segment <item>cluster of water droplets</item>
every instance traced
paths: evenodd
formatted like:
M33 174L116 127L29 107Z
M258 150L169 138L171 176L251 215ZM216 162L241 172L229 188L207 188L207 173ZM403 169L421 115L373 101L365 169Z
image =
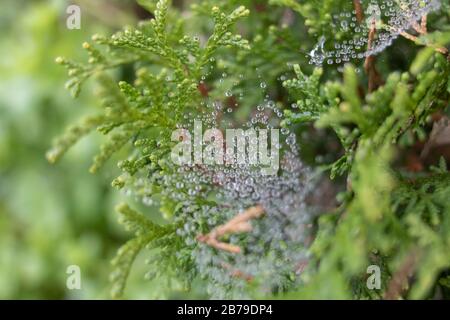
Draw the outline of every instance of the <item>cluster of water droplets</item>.
M355 10L347 12L337 11L332 15L333 24L329 27L336 31L336 34L342 35L343 40L327 39L322 36L319 40L317 45L310 53L310 63L319 66L325 64L338 64L347 62L354 59L362 59L366 57L380 53L392 43L401 33L410 29L415 25L419 23L421 18L425 15L440 8L440 0L360 0L363 10L363 21L360 21L359 14ZM376 29L375 36L369 47L369 33L373 25Z
M265 174L247 158L244 163L228 165L189 165L177 168L177 173L170 177L165 177L174 188L167 188L172 197L196 208L181 218L184 222L183 227L178 230L178 234L184 238L187 244L194 246L193 255L201 275L208 278L209 292L216 298L245 298L244 288L249 277L258 277L261 281L263 290L271 291L275 289L281 290L294 278L299 265L308 258L307 247L314 210L306 205L306 199L314 186L313 172L301 162L295 134L287 128L281 128L279 134L279 144L269 147L277 149L280 154L278 174L272 175ZM208 112L199 116L191 115L183 127L192 129L195 120L202 120L204 129L217 127L224 129L239 128L260 130L280 128L280 124L283 119L283 112L267 91L267 84L259 75L257 89L261 95L261 101L252 108L247 119L243 123L236 114L245 95L232 88L225 89L221 101L205 99L204 103ZM262 218L251 221L253 231L243 234L230 235L226 242L242 247L243 253L235 254L214 249L197 241L197 237L206 223L209 230L227 222L246 209L256 205L262 205L266 213ZM213 200L216 205L204 205L200 207L193 205L198 197ZM219 83L227 83L227 74L223 73ZM243 276L233 276L237 272ZM239 83L234 81L233 86ZM250 144L258 141L249 141Z
M150 176L136 176L132 194L141 198L145 205L156 205L155 200L152 196L153 191L148 180L157 181L161 187L158 191L162 197L167 197L182 205L180 211L176 213L174 219L182 225L177 232L192 249L192 257L196 264L200 275L207 278L208 290L213 298L247 298L245 288L249 278L257 278L261 284L260 289L269 292L283 289L294 282L300 265L308 259L308 245L311 233L311 224L316 211L307 204L307 199L316 184L312 170L302 163L295 133L286 127L280 128L280 123L285 120L283 112L277 102L271 99L266 81L258 75L256 88L249 93L254 97L256 92L261 98L244 117L238 113L245 103L246 94L239 82L246 81L242 75L232 76L223 71L219 79L215 84L214 92L204 97L201 103L201 112L186 113L183 123L178 124L178 128L184 128L193 133L195 121L202 121L203 131L213 128L218 128L225 134L226 129L243 129L244 134L247 129L254 128L258 134L262 129L267 129L269 149L279 151L279 168L277 174L264 174L259 165L250 162L249 157L242 163L216 165L192 164L181 166L173 165L173 174L152 172ZM227 222L243 211L260 204L266 212L263 216L250 222L253 228L251 232L230 235L222 240L228 243L242 248L242 253L236 254L216 249L198 241L197 237ZM270 129L279 129L279 143L271 146ZM206 85L210 74L206 73L202 78L200 85ZM258 142L248 141L247 147ZM282 81L287 78L283 76L278 80ZM246 155L251 150L246 149Z

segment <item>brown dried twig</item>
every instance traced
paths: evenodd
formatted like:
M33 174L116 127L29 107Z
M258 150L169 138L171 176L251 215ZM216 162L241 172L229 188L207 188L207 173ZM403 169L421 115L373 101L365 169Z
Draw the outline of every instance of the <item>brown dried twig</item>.
M372 92L378 88L383 82L379 73L376 68L375 60L375 56L371 55L367 56L364 64L364 68L368 77L368 92ZM376 22L374 19L371 24L371 27L369 31L368 40L368 45L367 49L369 52L372 48L375 38L376 34Z
M402 294L409 284L409 280L416 268L416 265L419 258L419 253L415 248L407 257L399 269L394 274L391 280L388 285L387 291L384 295L384 299L389 300L395 300L401 298Z
M427 15L424 15L421 20L421 32L422 34L426 34L427 32Z
M219 239L224 236L230 234L249 232L253 229L249 221L260 217L265 213L264 208L260 205L252 207L237 215L232 219L226 223L215 228L209 233L205 235L198 235L197 240L206 244L214 248L232 253L241 253L242 249L238 246L223 242L222 243Z
M375 62L376 60L374 56L368 56L365 61L364 66L365 71L368 77L368 91L371 92L377 89L383 82L383 81L378 71L377 71ZM364 23L364 13L362 5L360 0L354 0L353 3L356 14L356 17L359 24ZM376 22L374 19L371 24L371 27L369 31L368 40L368 46L367 50L369 51L372 49L373 43L375 39L376 33Z
M423 15L425 16L422 16L420 26L417 22L413 22L413 29L418 33L422 35L427 34L427 15Z
M250 282L253 280L253 276L245 273L233 267L229 264L223 262L219 265L221 265L221 267L228 271L230 271L230 273L232 277L242 279L248 282Z
M353 0L353 2L356 14L356 17L359 24L363 23L364 18L364 14L362 6L360 0Z
M418 36L413 35L405 31L400 33L400 35L407 39L416 43L417 44L426 46L432 48L437 52L443 54L450 62L450 56L449 51L447 48L437 45L428 43L424 43L420 40ZM413 24L413 29L420 35L427 35L428 31L427 30L427 15L423 15L425 16L422 16L420 25L417 23Z
M414 42L420 45L424 45L428 47L433 48L435 51L440 53L444 55L450 60L449 50L447 48L438 46L433 44L425 44L422 42L420 40L417 36L411 34L406 32L401 32L400 35L401 35L405 38Z

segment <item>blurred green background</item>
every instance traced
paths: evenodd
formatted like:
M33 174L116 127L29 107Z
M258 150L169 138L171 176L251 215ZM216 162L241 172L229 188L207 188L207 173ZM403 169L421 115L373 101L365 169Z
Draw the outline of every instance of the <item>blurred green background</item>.
M78 99L73 100L65 89L66 71L54 63L55 57L61 55L77 60L86 60L80 45L96 32L109 34L127 23L134 23L143 13L133 1L39 1L2 0L0 12L0 139L0 299L62 299L87 298L92 299L109 298L109 282L110 262L118 248L129 237L117 223L113 208L120 200L121 195L110 187L109 183L117 172L113 162L99 174L103 177L92 175L88 172L92 157L98 149L97 137L83 140L72 149L58 165L52 166L46 160L45 155L54 137L63 132L66 126L96 107L97 103L88 85ZM145 263L136 263L125 294L125 298L159 298L163 294L143 278ZM66 7L72 3L79 4L82 9L81 30L70 30L66 28ZM68 290L66 286L67 275L66 270L69 265L78 265L81 269L81 290Z

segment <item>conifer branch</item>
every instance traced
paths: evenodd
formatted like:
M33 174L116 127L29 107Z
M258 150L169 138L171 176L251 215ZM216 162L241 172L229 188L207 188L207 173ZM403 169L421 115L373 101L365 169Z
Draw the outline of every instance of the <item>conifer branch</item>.
M450 211L448 174L445 159L439 164L439 174L431 175L424 166L425 180L413 175L407 184L402 181L403 163L392 164L394 154L399 154L429 133L428 118L448 106L450 64L431 50L416 51L413 42L405 50L405 65L415 58L409 69L392 67L392 58L376 61L383 76L376 69L375 52L380 52L400 34L399 26L380 25L383 21L374 19L366 26L364 1L322 0L320 6L312 6L308 1L272 0L248 20L239 25L239 31L252 37L251 43L235 32L237 21L250 14L246 7L231 8L232 1L206 0L194 4L188 15L171 6L169 0L143 1L154 18L124 29L109 37L96 35L83 47L88 56L85 64L58 57L56 62L67 68L69 76L67 87L76 96L84 82L92 76L99 85L100 115L86 118L59 139L47 157L53 163L84 135L96 130L106 138L91 168L94 172L123 147L118 165L121 172L111 185L131 194L146 205L158 205L164 223L157 224L126 205L119 206L120 220L133 234L113 259L113 296L120 297L134 260L143 249L149 248L151 273L189 282L199 276L206 278L212 297L240 297L250 295L254 285L267 291L315 292L316 297L351 298L342 289L342 283L351 285L358 298L370 298L376 296L353 281L376 247L380 261L392 267L392 261L400 261L412 242L433 253L422 261L408 257L380 296L399 299L412 271L418 280L411 292L423 297L434 283L430 279L449 266L445 259L436 260L448 246L448 222L445 213ZM288 132L279 150L283 157L275 184L254 181L253 172L242 168L216 171L207 165L177 166L170 160L175 141L170 140L174 129L189 128L198 119L228 125L255 121L257 126L279 126ZM448 57L447 38L439 33L427 34L427 22L445 20L417 16L416 2L407 0L380 9L383 18L408 19L402 35L417 44L427 46ZM321 189L310 181L311 174L294 149L301 148L319 170L329 170L329 178L343 177L335 181L341 203L338 210L317 216L318 209L306 196L310 191L320 195ZM330 288L337 291L300 290L294 274L301 273L306 266L313 271L305 286ZM272 213L253 228L251 223L265 215L265 208L258 204L228 219L230 207L246 207L250 203L268 203ZM368 80L368 94L361 90L362 78L354 64L365 58L364 70ZM309 51L316 68L306 67L298 52L299 39L304 52ZM321 35L320 41L306 37L295 28L280 26L280 21L301 27L311 35ZM336 269L340 272L338 284L328 281ZM304 19L282 16L292 10L301 14ZM382 280L388 280L390 270L382 267ZM435 268L426 277L420 273L429 266ZM433 8L422 7L419 14L433 12ZM284 6L284 10L271 10L271 5ZM244 294L241 286L252 281ZM259 273L261 264L270 268ZM230 197L239 203L228 205ZM121 72L109 74L111 68Z

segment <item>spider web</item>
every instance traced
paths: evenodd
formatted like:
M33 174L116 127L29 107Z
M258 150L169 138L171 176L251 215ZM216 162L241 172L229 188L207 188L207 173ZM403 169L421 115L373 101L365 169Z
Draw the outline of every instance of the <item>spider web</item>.
M325 63L330 64L338 64L350 61L352 59L361 59L379 53L392 44L395 39L402 33L420 24L420 19L427 14L440 8L440 0L362 0L360 1L363 12L356 12L356 10L349 12L335 12L332 16L333 22L332 26L338 36L334 39L327 39L323 36L320 38L318 43L310 53L310 63L320 66ZM374 37L369 46L368 36L372 28L377 29Z

